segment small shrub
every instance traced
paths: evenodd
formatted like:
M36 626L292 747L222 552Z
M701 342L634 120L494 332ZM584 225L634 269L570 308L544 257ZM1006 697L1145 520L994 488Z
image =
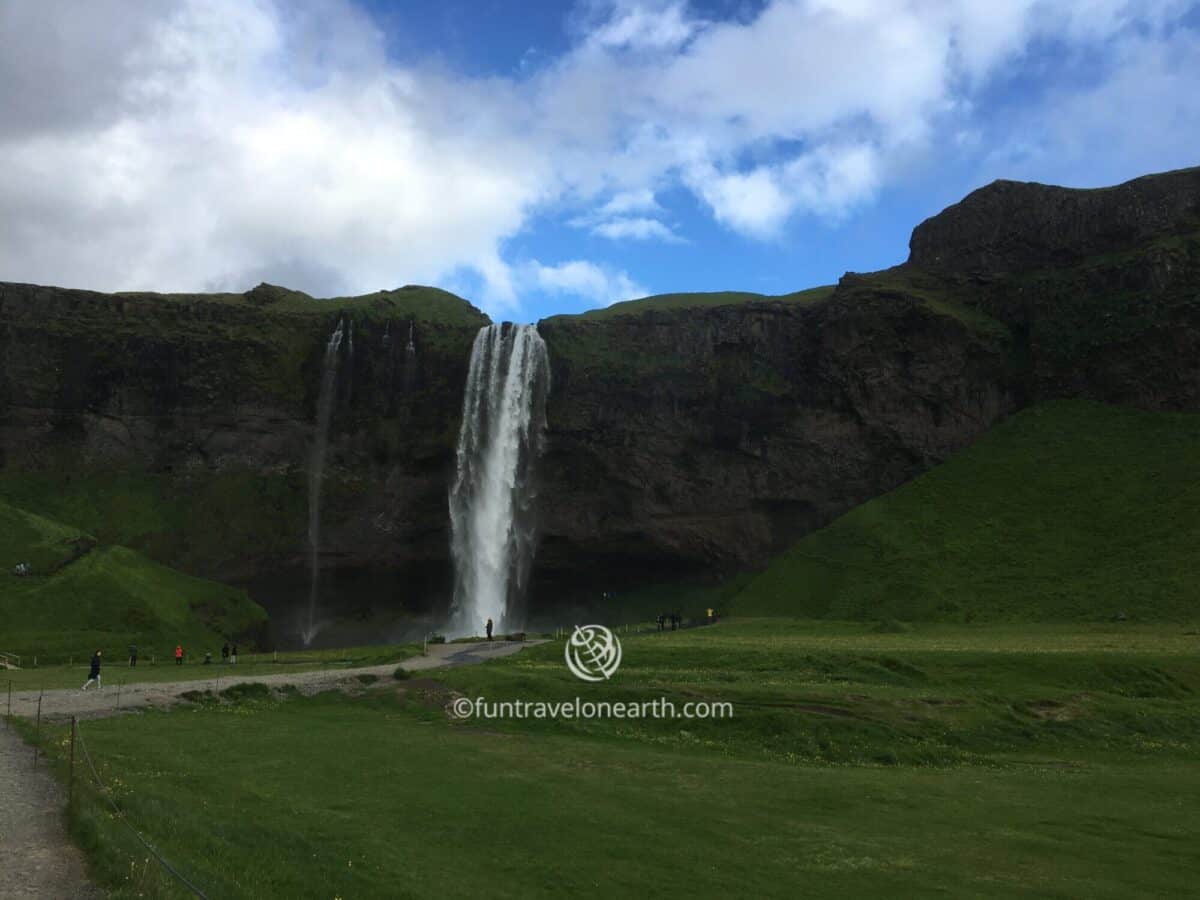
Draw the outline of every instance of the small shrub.
M884 619L872 628L872 633L881 634L890 634L907 633L912 629L904 623L894 619Z
M393 678L396 680L405 680L411 678L411 672L403 667L399 666L393 671Z
M373 684L378 681L378 676L370 673L361 673L356 676L357 680L361 683L365 685Z

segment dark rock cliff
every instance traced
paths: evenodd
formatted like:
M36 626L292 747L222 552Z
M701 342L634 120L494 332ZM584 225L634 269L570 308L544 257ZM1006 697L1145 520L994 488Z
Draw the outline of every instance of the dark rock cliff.
M812 305L770 301L623 316L600 322L559 318L541 323L551 353L553 377L543 491L544 537L538 566L549 581L566 580L581 563L613 580L647 579L715 567L732 570L761 562L770 552L855 505L892 488L962 447L1014 407L1008 376L1009 342L1001 329L982 327L935 311L919 298L844 288L831 299Z
M1013 410L1045 398L1080 396L1156 409L1200 409L1200 170L1185 170L1092 192L998 181L916 228L909 263L886 272L845 276L835 290L774 298L731 295L626 304L597 316L559 316L539 323L551 355L553 383L540 497L543 539L536 565L534 606L577 591L757 566L783 545L956 453ZM398 575L407 593L420 581L431 595L448 589L447 490L471 341L486 317L460 299L429 289L408 289L337 301L319 301L269 285L239 296L109 295L3 283L0 287L0 494L203 575L232 578L302 567L305 550L305 477L324 347L338 315L354 320L354 353L345 345L324 500L323 566ZM416 353L406 351L410 325Z
M433 289L413 288L342 300L321 301L266 285L244 295L118 295L0 283L0 492L30 508L54 511L109 540L141 547L163 560L204 575L234 579L303 566L306 549L307 470L325 345L339 317L347 319L328 455L322 560L327 567L381 567L429 564L443 570L446 550L445 486L471 341L487 317L459 298Z

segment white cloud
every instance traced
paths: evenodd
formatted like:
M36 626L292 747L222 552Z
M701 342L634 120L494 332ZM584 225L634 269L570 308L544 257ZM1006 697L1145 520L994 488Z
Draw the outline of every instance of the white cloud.
M648 292L622 271L614 271L588 261L574 260L555 265L545 265L539 262L531 262L521 269L521 280L544 292L579 297L596 306L605 306L615 302L647 296Z
M822 148L778 165L759 167L747 172L722 173L710 164L695 164L685 173L685 180L712 210L716 219L736 230L758 238L771 238L789 217L800 209L831 219L840 219L857 205L869 199L878 188L881 168L877 152L871 145L860 144L856 146Z
M630 239L639 240L658 240L670 243L679 243L683 241L670 227L655 219L640 217L619 217L598 224L592 229L592 233L612 240Z
M531 268L506 261L502 248L543 207L578 209L574 224L611 239L668 240L677 237L654 193L684 186L728 229L769 240L797 215L836 220L871 200L896 174L897 160L925 154L980 154L991 141L995 163L1034 174L1090 164L1097 155L1153 169L1157 160L1185 158L1200 137L1195 32L1170 26L1189 6L1181 0L1021 0L988 4L967 0L769 0L759 12L733 21L705 22L682 0L595 2L573 49L520 78L471 78L388 58L384 37L351 0L134 0L11 0L0 4L0 278L112 289L244 288L267 276L319 293L371 290L407 282L439 282L465 271L482 284L482 302L492 312L518 312L522 289L572 290L596 303L645 291L626 274L583 261ZM984 87L1008 76L1037 39L1106 60L1100 77L1046 92L1044 100L1010 114L1000 138L974 108Z
M626 215L632 213L655 212L661 211L661 207L657 201L654 192L649 189L619 192L611 198L598 209L597 215L602 218L613 216Z
M623 0L615 4L606 21L587 35L587 43L594 47L645 50L673 49L683 45L701 29L702 23L689 16L684 2L671 2L658 6Z
M1082 89L1054 89L1038 105L1006 118L993 128L998 136L981 165L987 177L1026 178L1079 186L1093 186L1118 181L1132 174L1196 165L1200 118L1200 93L1193 88L1200 83L1200 34L1181 30L1162 40L1135 33L1110 44L1111 69L1105 77Z

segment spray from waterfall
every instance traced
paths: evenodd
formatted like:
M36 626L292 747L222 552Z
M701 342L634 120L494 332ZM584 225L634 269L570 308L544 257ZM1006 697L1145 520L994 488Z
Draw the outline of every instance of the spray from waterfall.
M547 349L535 326L506 324L483 327L473 342L458 445L456 478L449 497L455 577L455 589L450 626L451 635L478 634L489 617L500 631L522 627L524 594L536 546L536 465L544 443L546 398L551 384Z
M317 407L317 416L309 467L308 496L308 529L310 584L306 626L302 632L304 645L309 645L319 628L316 617L319 590L320 502L329 431L335 399L344 321L340 316L337 324L327 343L323 361Z

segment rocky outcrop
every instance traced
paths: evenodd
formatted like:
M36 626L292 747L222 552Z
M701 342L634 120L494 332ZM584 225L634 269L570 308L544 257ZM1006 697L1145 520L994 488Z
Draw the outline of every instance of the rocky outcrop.
M1090 258L1128 251L1149 241L1200 230L1200 167L1138 178L1114 187L1084 190L1001 180L986 186L914 228L910 244L909 265L929 272L971 274L992 278L1002 275L1017 276L1039 268L1072 266Z

